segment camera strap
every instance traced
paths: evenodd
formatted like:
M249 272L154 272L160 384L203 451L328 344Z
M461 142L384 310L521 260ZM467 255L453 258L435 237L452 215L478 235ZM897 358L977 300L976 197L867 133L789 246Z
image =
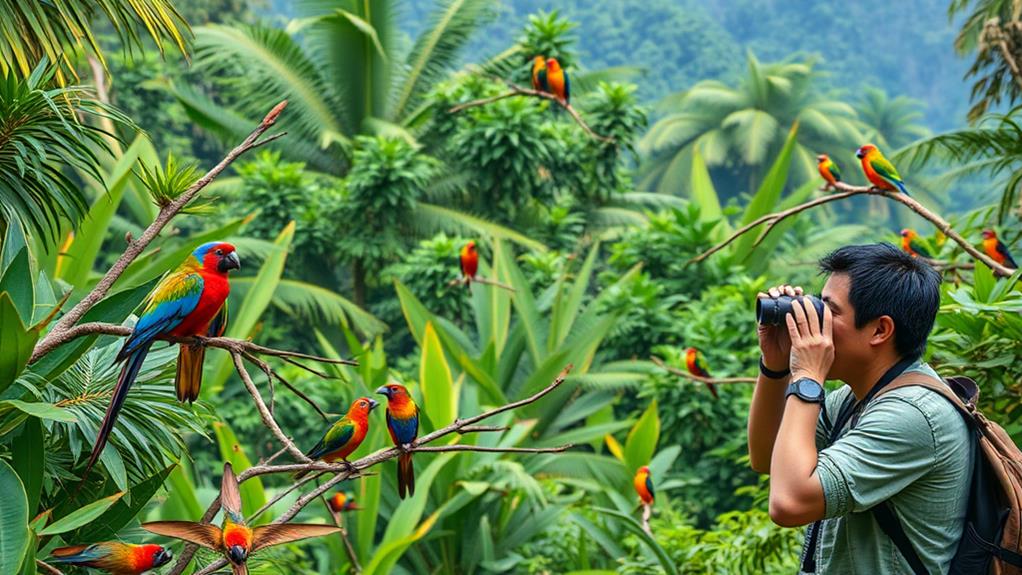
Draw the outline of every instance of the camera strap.
M829 436L828 445L832 445L839 438L846 423L851 419L849 429L854 428L863 409L880 391L900 375L911 365L917 361L918 357L910 356L902 359L886 371L861 401L856 402L854 394L849 393L831 427ZM810 525L806 533L806 543L802 552L801 571L805 573L816 573L816 549L819 544L819 534L823 520L819 520Z

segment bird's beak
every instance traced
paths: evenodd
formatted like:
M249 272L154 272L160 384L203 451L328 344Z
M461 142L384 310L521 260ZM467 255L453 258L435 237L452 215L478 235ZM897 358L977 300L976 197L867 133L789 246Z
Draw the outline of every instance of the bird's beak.
M236 545L229 548L227 554L229 558L232 562L237 564L244 563L247 558L247 553L245 549L238 545Z
M373 409L375 409L379 404L380 403L372 399L369 399L370 407L369 405L369 409L370 413Z
M375 393L384 395L388 397L388 400L391 396L391 390L386 386L381 386L375 390Z
M170 550L165 549L158 552L154 555L153 562L153 567L159 567L164 565L168 563L172 560L173 556Z
M241 266L239 257L236 252L229 252L220 262L218 267L220 272L225 273L232 269L240 269Z
M855 155L856 155L857 158L862 159L864 156L864 154L861 148L857 150Z

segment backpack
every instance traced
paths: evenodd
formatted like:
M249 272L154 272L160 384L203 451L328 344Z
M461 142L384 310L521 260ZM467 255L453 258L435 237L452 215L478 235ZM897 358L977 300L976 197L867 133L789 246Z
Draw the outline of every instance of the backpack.
M924 374L913 372L900 376L876 392L876 396L904 387L915 385L924 387L940 394L955 406L966 422L975 445L964 530L949 571L950 575L1022 575L1022 469L1022 453L1002 427L986 418L976 407L980 391L975 382L967 377L949 377L942 382ZM889 501L877 505L871 510L880 527L892 540L911 566L915 575L928 574L904 531Z

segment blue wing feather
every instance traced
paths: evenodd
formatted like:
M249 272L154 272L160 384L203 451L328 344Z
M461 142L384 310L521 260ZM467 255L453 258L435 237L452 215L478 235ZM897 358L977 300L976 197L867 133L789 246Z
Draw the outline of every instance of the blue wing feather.
M320 441L307 455L310 459L317 459L341 448L351 439L354 434L354 425L349 422L345 425L341 420L333 425Z
M418 415L412 417L407 419L397 419L392 417L389 409L386 416L388 426L392 431L395 438L402 444L408 444L415 440L417 436L419 424Z
M653 482L650 476L647 476L646 479L645 483L646 487L649 492L650 495L655 498L655 493L654 489Z
M152 342L155 338L172 330L197 307L202 294L204 281L199 274L191 273L182 276L174 274L164 279L154 290L150 300L146 306L133 331L118 354L117 359L121 360L145 345ZM155 295L169 287L174 288L174 297L160 301L155 301Z

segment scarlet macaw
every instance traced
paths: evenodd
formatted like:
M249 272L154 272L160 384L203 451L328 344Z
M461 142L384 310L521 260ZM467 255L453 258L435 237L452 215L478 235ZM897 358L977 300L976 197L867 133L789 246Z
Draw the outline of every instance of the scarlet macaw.
M1007 246L998 238L996 232L991 229L987 229L982 232L984 252L989 256L1000 264L1009 267L1017 269L1017 264L1008 250Z
M377 389L376 393L387 395L388 403L386 414L388 429L394 445L400 448L405 445L411 444L417 437L419 425L419 409L404 386L396 384L388 384ZM414 472L411 453L403 452L398 458L398 492L401 499L414 494Z
M153 544L137 545L111 541L85 545L70 546L54 549L48 562L58 564L65 564L102 570L113 575L140 575L146 571L160 567L171 561L173 553L162 546Z
M694 375L706 378L712 377L709 373L704 359L695 347L689 347L686 351L685 356L686 366L689 372ZM715 398L719 398L719 395L714 385L707 382L705 384Z
M861 161L862 168L868 180L876 187L881 190L896 191L909 195L902 179L893 165L873 144L865 144L857 150L856 155Z

